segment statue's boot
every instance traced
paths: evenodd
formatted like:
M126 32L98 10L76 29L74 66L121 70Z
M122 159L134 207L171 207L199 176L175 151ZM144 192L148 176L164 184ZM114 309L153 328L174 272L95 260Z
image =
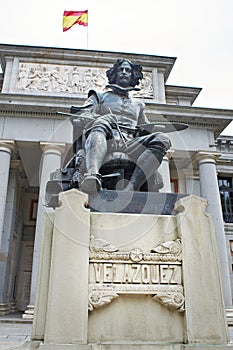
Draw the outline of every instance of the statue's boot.
M82 191L86 193L93 193L98 191L102 189L102 185L101 176L100 174L91 174L88 173L84 174L84 177L80 185L81 192Z
M100 190L102 187L101 175L99 174L99 170L103 162L105 156L107 152L107 145L106 138L103 132L97 131L92 131L89 135L86 141L85 147L86 157L86 165L87 173L85 174L80 186L81 191L88 193L92 193Z
M153 175L160 165L164 156L166 152L165 148L157 146L153 153L152 152L152 151L148 149L143 152L139 157L136 164L135 168L129 182L125 188L124 187L123 191L135 191L139 190L142 185Z

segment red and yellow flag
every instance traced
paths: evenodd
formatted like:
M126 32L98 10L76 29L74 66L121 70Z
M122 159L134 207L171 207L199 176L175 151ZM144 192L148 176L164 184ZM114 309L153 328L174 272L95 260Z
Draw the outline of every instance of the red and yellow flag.
M64 11L63 17L63 21L62 25L63 27L63 32L68 30L75 24L83 25L84 26L88 26L88 10L84 10L86 11Z

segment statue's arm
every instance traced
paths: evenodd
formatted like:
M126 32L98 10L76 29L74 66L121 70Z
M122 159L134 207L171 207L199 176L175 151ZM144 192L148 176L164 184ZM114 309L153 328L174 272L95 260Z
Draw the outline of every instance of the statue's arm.
M138 121L138 125L143 124L148 124L150 123L144 111L145 105L144 103L140 101L139 104L140 102L140 109Z

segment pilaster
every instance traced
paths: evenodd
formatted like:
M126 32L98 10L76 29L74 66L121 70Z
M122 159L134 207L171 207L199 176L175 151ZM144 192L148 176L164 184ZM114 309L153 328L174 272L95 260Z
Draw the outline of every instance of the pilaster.
M154 98L157 103L166 103L165 92L165 91L164 72L161 70L157 68L154 68L152 72L153 82L153 84Z

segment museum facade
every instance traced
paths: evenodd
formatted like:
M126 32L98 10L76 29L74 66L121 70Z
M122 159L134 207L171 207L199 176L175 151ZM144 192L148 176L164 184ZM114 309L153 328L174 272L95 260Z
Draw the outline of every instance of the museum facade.
M164 158L159 170L163 178L164 185L160 192L171 192L196 195L205 198L208 204L206 211L211 214L215 227L226 309L232 309L233 263L233 138L220 135L233 119L233 110L196 107L192 106L202 89L198 88L166 85L166 83L175 63L176 58L150 55L84 50L12 45L0 44L0 59L2 70L0 77L0 198L0 315L22 311L24 318L32 318L38 280L38 269L43 219L44 215L55 209L45 207L45 189L51 173L57 169L65 166L72 156L73 131L69 116L71 106L83 105L89 90L103 91L107 83L105 72L114 64L117 58L122 57L142 65L144 74L139 91L134 91L133 95L144 102L146 115L151 122L186 123L189 127L185 130L169 133L173 145Z

